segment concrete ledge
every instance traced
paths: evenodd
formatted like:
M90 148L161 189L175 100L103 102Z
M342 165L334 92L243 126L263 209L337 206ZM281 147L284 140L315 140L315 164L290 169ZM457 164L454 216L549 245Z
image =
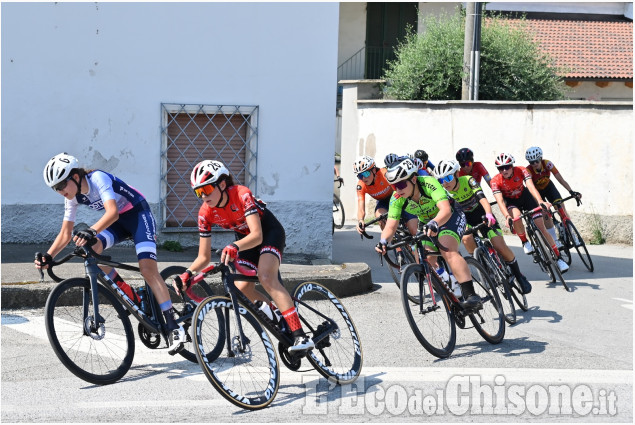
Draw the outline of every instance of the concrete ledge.
M280 267L284 285L290 293L298 284L308 281L320 283L326 287L339 297L345 297L360 294L371 290L373 286L370 267L364 263L346 263L339 265L306 265L284 264ZM40 308L45 306L49 294L56 284L50 281L42 283L30 281L22 282L14 281L10 283L2 283L1 292L1 309ZM224 292L219 275L207 280L216 294L223 296ZM83 276L83 264L74 263L73 268L73 274L66 274L65 277L75 276L79 277ZM127 280L133 287L140 286L142 283L140 279ZM2 281L9 277L3 270ZM124 277L127 272L123 272Z

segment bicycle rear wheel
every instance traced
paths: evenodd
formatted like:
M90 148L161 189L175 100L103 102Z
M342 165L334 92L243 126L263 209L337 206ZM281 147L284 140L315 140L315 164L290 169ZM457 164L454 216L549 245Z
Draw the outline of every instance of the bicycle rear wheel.
M574 246L586 268L591 272L595 270L591 258L584 241L574 224L569 220L568 220L566 224L566 230L570 239L571 244Z
M95 320L93 306L91 286L88 278L73 278L62 281L50 292L45 308L45 321L48 338L56 355L66 368L79 378L97 385L106 385L116 382L126 374L133 361L135 346L134 333L127 312L117 298L104 287L98 285L99 320Z
M312 338L321 333L330 324L325 318L315 313L318 312L335 322L337 329L333 331L325 338L319 341L315 341L316 347L307 353L307 359L320 374L329 380L338 384L346 384L354 382L360 375L363 359L363 351L357 330L350 315L340 301L329 289L315 282L305 282L300 284L294 289L293 296L296 308L304 330Z
M176 311L179 318L185 316L193 314L197 305L193 302L185 302L182 297L178 295L171 284L175 277L182 274L186 271L186 267L180 266L169 266L160 272L161 277L165 281L173 306ZM191 333L191 329L192 319L190 318L185 320L181 323L186 333L186 339L183 349L178 353L183 357L189 361L195 363L197 362L196 356L193 345ZM203 280L190 289L196 296L204 298L215 294L206 282ZM224 334L219 334L218 344L222 344ZM218 319L221 320L221 315Z
M409 324L415 336L427 351L438 358L448 358L454 350L456 341L456 332L455 319L450 310L450 303L435 274L431 273L432 285L432 293L425 272L425 266L418 264L410 264L405 268L401 278L402 304Z
M339 198L336 194L333 194L333 221L335 229L340 229L343 227L345 220L345 214L344 209L341 202Z
M503 340L505 332L505 322L504 315L499 296L498 291L494 289L494 285L489 277L486 269L474 258L469 257L465 259L471 274L476 294L480 296L482 300L482 308L479 308L476 312L469 315L471 321L480 335L488 342L494 344L498 344Z
M542 256L548 269L553 282L559 281L563 286L565 290L570 291L570 290L566 283L558 266L557 262L557 258L555 253L548 243L544 235L537 228L535 232L535 237L538 243L539 248Z
M280 374L278 359L271 340L255 317L240 304L237 310L228 297L215 296L207 298L199 304L195 312L192 326L194 330L194 348L198 362L208 380L223 397L235 405L248 410L262 409L273 401L278 391ZM237 323L236 310L240 315L240 323L246 339L246 345L242 345ZM219 335L225 335L223 344L218 345ZM219 312L222 319L219 323Z
M475 258L480 264L484 266L492 280L494 286L498 292L505 320L509 324L515 324L517 320L516 313L511 291L508 282L508 278L502 264L499 259L494 259L492 255L483 248L477 248L475 252L476 254Z

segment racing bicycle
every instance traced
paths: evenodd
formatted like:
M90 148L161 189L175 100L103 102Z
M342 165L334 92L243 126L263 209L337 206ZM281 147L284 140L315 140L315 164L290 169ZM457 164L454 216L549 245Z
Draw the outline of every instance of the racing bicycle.
M333 196L333 224L332 233L336 229L340 229L344 226L345 218L345 214L343 206L340 199L338 195L334 193ZM340 178L333 181L340 183L338 187L341 187L344 181Z
M563 246L561 250L563 253L562 258L570 265L572 261L570 252L574 247L583 263L590 272L594 271L593 262L582 237L576 227L571 220L560 207L566 201L572 199L576 199L577 205L580 206L582 201L574 196L570 196L552 203L554 209L551 213L554 224L558 230L559 239Z
M279 322L272 320L235 286L235 281L258 281L255 271L235 264L238 275L228 266L221 263L213 263L192 278L192 284L203 282L205 277L220 272L226 295L208 297L197 306L192 323L195 353L207 379L222 396L235 405L245 409L253 410L265 408L274 400L280 386L280 366L271 335L278 341L278 352L283 364L292 371L299 371L302 359L306 358L316 371L335 384L346 384L354 382L361 372L363 357L359 335L350 315L339 299L327 288L315 282L305 282L298 285L291 295L304 330L314 340L315 348L305 353L292 353L287 349L293 345L294 340L283 319Z

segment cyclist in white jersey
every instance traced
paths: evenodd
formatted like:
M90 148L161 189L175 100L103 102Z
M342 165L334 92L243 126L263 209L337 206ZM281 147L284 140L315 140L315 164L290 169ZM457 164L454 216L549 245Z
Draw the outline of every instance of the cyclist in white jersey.
M77 246L82 246L90 241L94 241L93 250L98 253L131 236L134 242L141 273L151 289L164 314L170 335L169 342L171 355L182 349L186 336L183 328L175 322L175 313L167 287L158 270L156 252L156 224L150 208L142 194L115 176L100 170L86 170L79 167L77 158L62 152L52 158L47 164L43 173L46 184L58 193L65 197L65 210L61 230L41 262L35 261L36 267L46 269L54 257L73 239ZM94 210L105 211L102 217L88 229L80 231L72 238L72 232L79 204L85 205ZM138 302L137 294L121 277L113 267L100 266L108 275L133 301Z

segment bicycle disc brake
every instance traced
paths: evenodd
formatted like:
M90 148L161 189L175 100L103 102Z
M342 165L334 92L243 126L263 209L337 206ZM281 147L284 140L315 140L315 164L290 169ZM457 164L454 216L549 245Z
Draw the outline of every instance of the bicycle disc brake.
M138 326L138 334L140 339L145 346L151 349L155 349L159 347L161 340L161 336L157 333L150 332L143 324L139 323Z
M95 322L92 316L87 316L84 322L84 333L90 337L95 340L102 340L105 336L106 331L105 330L105 326L103 322L96 327L95 326Z

